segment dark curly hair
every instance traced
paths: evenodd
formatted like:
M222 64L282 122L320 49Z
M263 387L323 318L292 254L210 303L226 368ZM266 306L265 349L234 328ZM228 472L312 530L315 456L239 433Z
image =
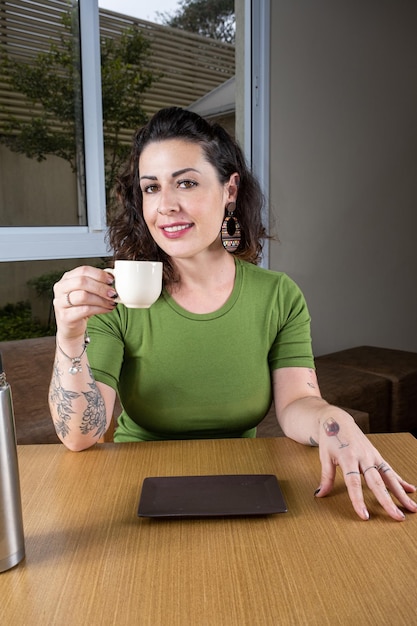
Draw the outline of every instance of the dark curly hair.
M160 142L170 139L179 139L199 144L209 162L217 172L220 183L226 183L232 174L237 172L240 178L235 214L241 225L241 242L234 253L237 257L255 264L259 262L262 250L262 240L267 237L261 218L264 199L258 182L247 166L241 149L234 139L217 123L210 123L195 113L176 107L160 109L147 124L135 133L130 157L124 169L117 179L114 191L116 210L108 231L108 240L114 255L114 259L155 260L164 262L164 283L168 284L178 280L171 258L155 243L143 218L142 203L142 193L140 188L139 159L144 148L151 142Z

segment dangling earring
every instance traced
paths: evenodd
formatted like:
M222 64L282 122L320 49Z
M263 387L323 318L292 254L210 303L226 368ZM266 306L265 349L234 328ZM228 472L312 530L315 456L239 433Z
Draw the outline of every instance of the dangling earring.
M227 216L226 215L221 228L221 238L224 248L229 252L235 252L238 247L239 247L241 239L241 227L239 222L233 214L236 208L236 202L230 202L226 207Z

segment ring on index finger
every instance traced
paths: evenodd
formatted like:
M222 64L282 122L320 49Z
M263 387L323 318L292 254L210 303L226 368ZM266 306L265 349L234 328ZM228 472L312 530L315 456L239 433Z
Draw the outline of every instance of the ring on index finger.
M366 473L366 472L371 469L376 469L378 472L378 466L374 465L372 465L368 467L362 472L363 474L364 477Z
M384 473L385 473L391 470L390 466L386 463L385 462L381 462L377 467L378 471Z
M69 307L71 307L75 305L71 302L70 298L70 294L72 293L71 291L65 294L66 296L66 301Z

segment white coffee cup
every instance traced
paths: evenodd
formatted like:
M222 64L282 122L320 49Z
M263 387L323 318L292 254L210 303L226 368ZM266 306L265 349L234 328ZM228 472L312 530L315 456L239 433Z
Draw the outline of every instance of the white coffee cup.
M106 268L105 271L111 274L115 280L115 289L118 295L115 301L122 303L129 308L149 308L158 298L162 289L162 272L163 266L162 262L147 261L115 260L114 269Z

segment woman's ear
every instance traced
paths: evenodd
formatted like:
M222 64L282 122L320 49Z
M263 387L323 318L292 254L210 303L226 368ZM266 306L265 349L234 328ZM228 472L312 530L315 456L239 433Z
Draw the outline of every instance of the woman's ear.
M238 191L240 178L238 173L236 172L230 176L229 181L227 185L228 197L228 202L236 202L237 198Z

